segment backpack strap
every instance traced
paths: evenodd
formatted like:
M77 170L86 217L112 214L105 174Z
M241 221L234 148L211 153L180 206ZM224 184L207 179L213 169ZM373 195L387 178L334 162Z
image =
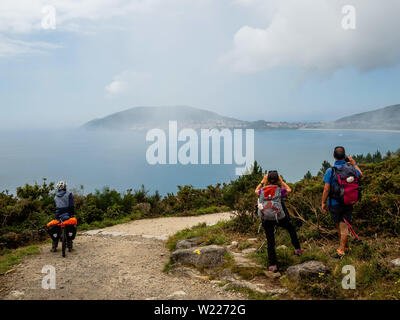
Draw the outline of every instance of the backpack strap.
M332 165L331 170L330 185L332 189L332 186L334 175L336 171L336 167L334 165L333 167ZM333 198L329 197L328 202L328 206L332 206L332 199Z

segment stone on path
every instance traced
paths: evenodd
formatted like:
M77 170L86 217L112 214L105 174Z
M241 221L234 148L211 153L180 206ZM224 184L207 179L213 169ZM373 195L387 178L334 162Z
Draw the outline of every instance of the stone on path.
M198 242L201 238L200 237L196 237L194 238L186 239L178 241L176 244L176 249L186 249L191 248L197 246Z
M211 246L197 247L186 249L178 249L172 253L171 258L174 263L192 265L196 267L217 267L223 265L224 261L224 257L227 251L224 247L213 245L209 245Z
M313 260L309 261L289 267L287 270L287 274L291 280L298 280L303 277L305 277L309 275L315 275L324 274L327 272L327 268L322 262Z
M400 268L400 258L396 258L398 259L395 259L391 261L391 265L396 268Z

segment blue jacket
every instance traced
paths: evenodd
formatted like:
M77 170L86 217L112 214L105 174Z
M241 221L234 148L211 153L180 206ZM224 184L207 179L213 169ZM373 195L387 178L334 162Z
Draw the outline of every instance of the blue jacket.
M55 212L56 219L59 219L66 220L70 217L75 215L74 202L73 196L72 193L65 190L62 190L57 192L55 197L56 213Z

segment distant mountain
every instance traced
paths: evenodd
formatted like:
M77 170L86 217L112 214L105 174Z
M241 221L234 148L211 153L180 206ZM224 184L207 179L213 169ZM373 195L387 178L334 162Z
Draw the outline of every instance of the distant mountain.
M84 128L89 129L130 130L141 131L156 128L167 129L169 121L178 121L178 128L209 129L214 128L218 129L223 128L243 128L259 130L294 129L366 129L389 130L400 130L400 105L394 105L385 108L344 117L332 122L316 122L310 123L298 122L294 123L284 122L270 122L262 120L254 121L245 121L223 116L211 111L185 106L145 107L135 107L121 112L115 113L100 119L96 119L84 124Z
M164 129L168 127L168 122L174 120L178 122L178 128L208 129L215 128L250 128L259 130L278 129L287 128L285 129L293 128L293 125L288 123L274 123L261 120L252 122L239 120L234 118L226 117L210 111L186 106L168 106L164 107L135 107L121 112L115 113L103 118L93 120L82 126L87 129L127 130L141 131L156 128Z
M349 129L375 129L396 130L400 130L400 104L396 105L390 106L372 111L356 114L349 116L341 118L330 124L328 124L334 128Z

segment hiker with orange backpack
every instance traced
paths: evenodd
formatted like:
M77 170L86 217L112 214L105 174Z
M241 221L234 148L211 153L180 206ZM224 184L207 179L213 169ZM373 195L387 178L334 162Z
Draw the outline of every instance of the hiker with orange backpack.
M322 199L322 211L327 212L329 207L332 220L335 222L340 241L340 245L336 253L331 256L338 259L344 257L345 253L350 251L349 242L348 244L349 230L353 236L358 237L351 226L352 220L353 205L361 198L360 179L362 173L356 162L351 156L347 157L343 146L339 146L334 149L334 155L335 161L334 166L328 169L325 174L323 180L324 184L324 189Z
M300 248L300 244L294 227L289 220L289 213L287 210L283 199L291 192L291 188L285 183L277 171L269 171L264 177L260 184L256 188L255 193L259 196L258 205L258 214L260 218L266 234L269 265L269 271L274 272L278 271L275 247L275 230L277 226L282 227L288 231L291 238L291 241L295 249L294 254L299 255L304 251Z

